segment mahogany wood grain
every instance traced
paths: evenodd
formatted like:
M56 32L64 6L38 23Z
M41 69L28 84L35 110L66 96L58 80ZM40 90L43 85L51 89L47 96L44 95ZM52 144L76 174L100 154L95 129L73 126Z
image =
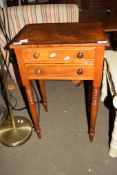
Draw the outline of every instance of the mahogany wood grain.
M42 97L42 101L46 111L47 111L47 101L45 87L43 80L78 80L88 80L92 81L92 85L91 102L91 107L90 124L89 133L90 141L93 141L94 134L97 114L98 108L98 102L99 98L102 75L103 62L104 58L104 51L105 47L109 45L108 40L104 32L103 27L101 23L61 23L57 24L30 24L24 27L18 35L14 39L10 45L10 48L13 48L16 54L18 64L23 84L26 90L26 92L36 132L40 137L40 130L39 121L33 95L30 80L38 80L41 92ZM22 39L27 39L28 42L20 43Z
M49 24L51 23L45 24L47 23L43 24L30 24L26 25L12 42L13 43L14 43L11 47L12 48L20 47L21 48L35 48L33 47L40 48L46 48L44 47L51 48L56 47L56 49L59 47L63 47L63 46L67 48L67 47L71 47L75 48L79 46L88 46L92 45L92 47L95 46L100 46L100 42L99 44L98 41L106 41L108 40L105 34L104 35L103 25L100 23L65 23L59 24L61 23L57 23ZM20 46L15 44L15 42L19 42L21 40L25 40L23 39L28 39L28 42L26 43L22 43ZM105 46L105 44L101 43L101 45Z

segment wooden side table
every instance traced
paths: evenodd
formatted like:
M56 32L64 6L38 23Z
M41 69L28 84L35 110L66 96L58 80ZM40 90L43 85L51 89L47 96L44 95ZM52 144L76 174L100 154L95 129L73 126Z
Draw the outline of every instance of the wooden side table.
M27 97L29 104L30 109L36 132L39 137L41 132L40 129L35 102L30 81L33 80L39 80L39 82L41 89L43 101L43 105L45 106L45 110L47 111L47 105L46 94L43 80L91 80L93 85L92 84L91 103L90 126L89 133L90 141L93 141L94 134L98 107L98 103L100 92L100 88L102 76L102 72L105 46L108 46L108 40L105 34L101 23L60 23L58 24L30 24L24 27L22 31L17 35L10 45L10 48L14 49L16 55L19 68L23 84L26 90Z

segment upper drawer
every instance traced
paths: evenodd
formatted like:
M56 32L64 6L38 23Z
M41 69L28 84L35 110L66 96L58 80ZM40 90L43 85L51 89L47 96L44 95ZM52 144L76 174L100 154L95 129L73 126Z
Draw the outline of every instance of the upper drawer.
M27 49L23 51L23 56L25 64L26 63L79 63L85 61L86 61L86 59L90 60L94 60L95 58L95 49L94 47L90 47L84 48L81 47L77 49L30 49L32 50Z

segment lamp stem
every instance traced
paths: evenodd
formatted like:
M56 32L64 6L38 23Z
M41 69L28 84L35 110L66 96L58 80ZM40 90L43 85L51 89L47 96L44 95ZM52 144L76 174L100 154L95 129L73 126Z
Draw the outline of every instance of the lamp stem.
M2 55L1 50L0 51L0 63L1 67L2 79L4 87L4 89L6 97L5 97L7 101L6 104L7 102L7 106L9 111L9 115L11 122L12 125L14 130L16 130L16 126L15 121L13 116L13 112L10 104L10 100L8 88L7 77L6 72L4 68L4 59Z

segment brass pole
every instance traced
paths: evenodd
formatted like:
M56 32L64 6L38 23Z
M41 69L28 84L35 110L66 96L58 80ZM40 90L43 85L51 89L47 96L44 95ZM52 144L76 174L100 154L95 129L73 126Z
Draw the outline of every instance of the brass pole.
M3 85L4 85L5 97L7 101L7 105L9 113L9 114L14 131L15 129L16 131L16 127L14 119L13 114L10 103L9 99L10 100L8 88L7 77L6 70L5 72L4 65L4 59L1 52L0 53L0 60L1 70Z

